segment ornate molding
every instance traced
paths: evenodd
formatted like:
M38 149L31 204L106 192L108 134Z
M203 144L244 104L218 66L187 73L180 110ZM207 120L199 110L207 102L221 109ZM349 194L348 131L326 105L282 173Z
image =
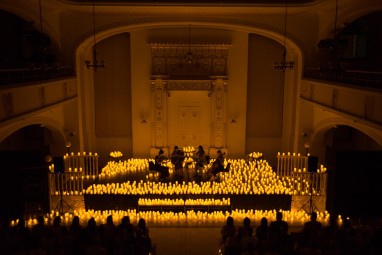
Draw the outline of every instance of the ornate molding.
M151 77L154 78L160 77L172 79L195 77L227 77L227 62L228 52L230 45L226 44L167 44L151 43L152 67Z
M167 83L167 91L211 91L212 89L212 82L209 80L194 80L196 81L188 80L169 80Z

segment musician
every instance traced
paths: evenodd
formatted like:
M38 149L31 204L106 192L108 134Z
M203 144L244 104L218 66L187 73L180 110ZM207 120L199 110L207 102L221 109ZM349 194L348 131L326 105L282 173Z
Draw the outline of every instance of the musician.
M178 146L175 146L173 151L171 155L171 162L174 166L175 170L175 175L178 176L182 177L183 175L183 162L185 158L184 153L182 150L180 150Z
M215 160L212 165L210 182L211 181L216 180L216 177L218 173L223 172L228 172L230 168L230 163L227 164L227 168L224 168L224 166L225 156L224 158L225 153L224 153L220 150L217 151L217 156Z
M164 151L161 149L160 149L157 156L155 157L155 161L154 170L160 173L159 180L161 181L165 181L169 176L169 168L165 166L162 165L162 163L169 159L164 155Z
M198 151L195 153L193 158L195 162L196 173L198 176L201 172L202 173L203 166L207 164L207 161L206 154L202 146L200 146L202 145L198 146Z

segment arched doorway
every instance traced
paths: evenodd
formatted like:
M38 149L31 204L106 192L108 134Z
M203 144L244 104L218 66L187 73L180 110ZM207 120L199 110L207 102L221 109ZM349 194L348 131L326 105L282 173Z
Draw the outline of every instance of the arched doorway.
M23 127L15 131L0 142L0 160L2 163L2 174L8 177L0 180L0 203L7 205L8 211L2 211L0 216L6 218L23 216L26 214L32 214L36 215L40 213L47 212L49 209L48 184L48 167L52 162L52 151L58 151L51 147L61 147L65 148L65 143L61 146L56 144L62 144L61 139L56 140L52 131L44 125L40 124L32 124Z
M328 171L327 203L326 207L329 212L336 214L347 215L355 217L380 217L379 206L377 202L382 194L382 190L379 187L382 176L382 146L358 129L345 125L333 126L333 127L325 132L325 161Z

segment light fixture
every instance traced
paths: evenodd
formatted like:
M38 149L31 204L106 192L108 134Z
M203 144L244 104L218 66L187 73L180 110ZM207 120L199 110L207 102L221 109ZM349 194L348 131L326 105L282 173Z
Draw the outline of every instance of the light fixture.
M94 41L93 50L93 61L91 62L89 61L85 61L87 68L93 68L94 71L96 71L99 69L103 69L105 66L105 61L103 60L99 60L97 59L96 40L96 34L95 15L95 4L93 0L93 43Z
M283 50L283 54L282 61L278 61L274 63L274 69L277 70L285 72L287 70L292 70L294 67L294 62L292 61L286 61L286 43L287 25L287 10L288 6L287 4L288 0L285 0L285 6L284 25L284 35Z
M235 114L233 115L232 116L230 122L232 124L237 124L238 120L237 122L237 118Z
M191 45L190 36L191 24L189 24L188 39L188 51L186 57L187 62L188 64L192 64L193 62L193 55L191 51Z

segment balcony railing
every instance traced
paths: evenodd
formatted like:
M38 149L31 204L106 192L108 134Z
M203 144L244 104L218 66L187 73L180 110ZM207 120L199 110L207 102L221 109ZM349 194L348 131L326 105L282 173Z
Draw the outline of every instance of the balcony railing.
M324 70L317 68L305 68L303 75L304 78L321 80L334 82L338 83L342 83L360 86L365 88L369 88L382 89L382 72L376 72L360 70Z
M22 68L12 69L0 69L0 85L10 85L14 84L23 83L33 82L47 80L62 78L74 76L74 69L72 66L68 66L50 65L51 66L39 67Z

